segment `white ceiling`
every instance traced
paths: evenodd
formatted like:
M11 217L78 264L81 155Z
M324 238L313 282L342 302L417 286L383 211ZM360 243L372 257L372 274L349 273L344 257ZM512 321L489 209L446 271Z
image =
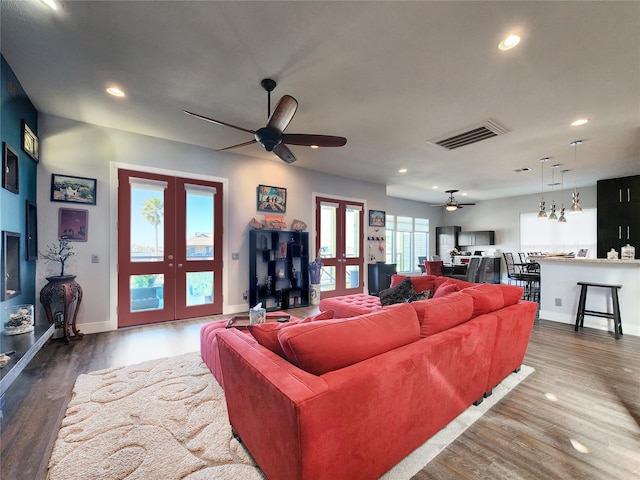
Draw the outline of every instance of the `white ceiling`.
M273 1L64 1L58 11L49 10L38 0L1 0L1 50L36 108L42 113L216 149L251 140L250 134L197 120L182 113L185 109L254 130L267 124L267 95L259 83L266 76L279 82L272 96L272 106L284 94L295 96L300 106L286 133L312 133L346 136L347 146L314 150L291 146L298 160L291 168L301 167L387 185L390 196L440 203L446 200L445 189L457 188L469 196L457 199L464 202L541 192L540 158L546 157L570 170L564 177L565 187L594 185L597 179L640 174L640 1L564 2L437 2L357 1L351 2ZM426 141L492 119L510 131L504 135L450 151ZM245 155L280 160L254 144L219 155ZM513 31L523 36L520 45L509 52L498 51L498 41ZM105 95L105 88L114 82L128 93L124 100ZM584 127L571 127L570 123L581 116L591 119ZM568 143L584 139L576 154ZM551 183L551 170L545 166L545 183ZM514 173L523 166L534 169L529 173Z

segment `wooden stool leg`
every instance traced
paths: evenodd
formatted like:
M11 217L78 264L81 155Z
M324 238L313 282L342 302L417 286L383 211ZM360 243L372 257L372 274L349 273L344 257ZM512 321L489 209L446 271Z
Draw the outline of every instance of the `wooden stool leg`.
M617 288L612 288L613 313L614 315L614 330L615 338L618 339L621 334L622 336L621 318L619 305Z
M575 331L578 331L578 328L583 326L584 318L584 312L586 300L587 285L581 285L581 289L577 312L576 316Z

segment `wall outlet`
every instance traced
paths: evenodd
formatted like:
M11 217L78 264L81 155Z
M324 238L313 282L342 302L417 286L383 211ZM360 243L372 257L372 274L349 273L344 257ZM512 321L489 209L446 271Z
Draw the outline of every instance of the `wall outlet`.
M99 263L99 258L98 254L92 254L91 257L91 262L94 263Z
M233 254L232 252L232 260L239 260L240 256L238 252L234 252Z
M562 306L562 299L560 298L555 298L555 306Z

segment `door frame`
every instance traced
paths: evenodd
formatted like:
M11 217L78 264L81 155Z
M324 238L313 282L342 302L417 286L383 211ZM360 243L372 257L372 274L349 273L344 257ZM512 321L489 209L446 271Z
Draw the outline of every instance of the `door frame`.
M229 180L225 178L188 172L120 162L111 162L109 176L109 225L118 226L118 170L123 169L169 176L179 176L186 179L204 180L221 183L223 187L223 206L222 219L224 227L228 225L229 187L228 189ZM100 323L108 326L107 330L118 330L117 306L118 300L118 273L117 269L118 249L118 228L109 228L109 250L110 254L109 265L109 284L110 288L109 297L109 318ZM229 255L228 238L229 233L228 228L224 228L222 238L222 278L223 286L222 290L223 300L222 308L223 314L228 313L228 291L229 285L228 276L227 259Z
M368 208L366 199L329 194L313 191L312 194L311 211L312 227L310 228L309 243L311 248L312 242L314 249L317 236L316 219L316 206L318 197L328 199L349 202L361 203L363 206L363 227L361 233L361 248L364 248L366 244L365 240L368 233L368 228L367 216ZM363 257L362 274L363 291L368 291L367 260L365 252L361 252ZM311 261L315 260L318 252L313 252L309 260Z

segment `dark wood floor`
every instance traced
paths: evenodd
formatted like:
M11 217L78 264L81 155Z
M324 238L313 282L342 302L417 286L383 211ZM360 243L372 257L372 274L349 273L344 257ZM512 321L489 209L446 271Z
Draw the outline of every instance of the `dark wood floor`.
M414 480L442 479L564 479L625 479L640 478L640 338L627 335L617 341L607 332L589 329L574 333L572 326L544 321L536 323L525 362L537 370L414 477ZM68 346L57 340L41 350L7 392L1 439L0 478L10 480L45 480L48 459L75 380L79 374L110 367L123 365L199 350L199 329L202 324L212 320L208 318L128 329L85 336L82 341L72 341ZM302 318L314 309L297 309L289 312Z

